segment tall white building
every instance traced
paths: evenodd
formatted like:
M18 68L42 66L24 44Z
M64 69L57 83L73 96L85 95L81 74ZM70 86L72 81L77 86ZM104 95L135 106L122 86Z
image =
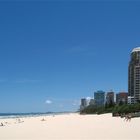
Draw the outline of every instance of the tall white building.
M134 100L134 103L138 103L136 102L140 101L140 47L136 48L134 48L131 53L131 59L129 63L128 78L128 93L130 97Z

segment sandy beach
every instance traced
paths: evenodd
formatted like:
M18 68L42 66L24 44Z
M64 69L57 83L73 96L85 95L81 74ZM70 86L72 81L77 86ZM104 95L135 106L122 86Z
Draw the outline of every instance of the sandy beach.
M140 126L140 118L134 118L129 122L124 121L124 119L117 117L112 117L111 114L97 115L90 115L68 114L62 114L64 115L48 116L32 117L22 118L19 120L14 118L8 119L0 119L0 124L1 122L5 125L4 126L0 126L0 140L139 140L140 138L140 132L139 134Z

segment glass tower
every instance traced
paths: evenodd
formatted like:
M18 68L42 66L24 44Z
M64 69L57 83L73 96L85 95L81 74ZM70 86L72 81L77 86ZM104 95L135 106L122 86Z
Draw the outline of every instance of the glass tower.
M134 103L138 102L139 100L140 102L140 47L136 48L134 48L131 53L131 59L129 63L128 76L128 90L129 96L134 97Z
M94 92L95 105L100 106L104 106L105 102L105 92L103 91L96 91L98 92Z

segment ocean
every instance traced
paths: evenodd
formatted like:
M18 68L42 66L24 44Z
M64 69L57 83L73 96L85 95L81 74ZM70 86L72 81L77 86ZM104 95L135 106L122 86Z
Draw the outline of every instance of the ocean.
M5 119L10 118L16 118L29 117L34 117L43 116L56 115L62 114L73 113L71 112L52 112L40 113L36 112L38 113L0 113L0 119L2 119L7 118Z

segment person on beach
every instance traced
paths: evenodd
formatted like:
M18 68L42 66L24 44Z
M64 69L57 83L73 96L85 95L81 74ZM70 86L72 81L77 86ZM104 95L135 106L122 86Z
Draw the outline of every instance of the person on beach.
M0 126L4 126L4 124L2 122Z
M17 121L14 123L23 123L25 121L23 121L19 118L15 120Z
M41 121L45 121L44 117Z
M128 120L131 121L132 115L130 113L128 116Z
M22 122L20 118L18 119L18 123L21 123Z
M129 114L125 115L125 117L124 122L125 120L130 122L132 117L131 114Z

